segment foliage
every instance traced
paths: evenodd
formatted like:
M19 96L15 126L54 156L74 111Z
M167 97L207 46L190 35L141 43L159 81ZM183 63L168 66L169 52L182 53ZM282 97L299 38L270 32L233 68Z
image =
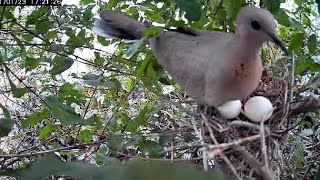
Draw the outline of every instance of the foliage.
M201 180L218 179L216 178L223 180L224 178L218 174L212 173L204 173L189 166L169 163L167 162L150 162L144 163L140 160L134 160L133 162L129 162L127 166L122 165L117 161L111 164L97 168L96 166L82 163L78 162L74 162L66 164L59 161L53 157L46 157L48 158L43 158L38 161L32 166L28 175L23 178L23 180L41 179L47 177L48 174L53 174L57 172L68 176L75 177L78 179L94 180L96 179L107 180L105 179L122 180L139 179L144 180L151 179L160 180L165 178L169 180L178 179L183 179L190 180L197 179Z
M170 147L177 145L198 142L197 135L192 132L191 118L184 111L166 102L166 98L182 103L186 99L182 91L171 79L154 57L148 46L143 45L144 39L131 43L95 37L91 31L96 15L100 9L109 9L123 11L140 20L146 20L170 27L189 27L207 30L234 32L234 21L240 8L246 4L263 6L272 12L279 24L279 32L295 61L295 81L292 89L297 91L313 87L314 93L319 89L312 84L316 80L320 70L319 51L318 14L313 0L297 0L285 2L294 5L289 10L279 6L286 0L266 0L258 4L251 0L148 0L144 1L130 0L110 0L106 3L89 0L80 0L80 6L73 5L58 7L41 6L33 7L0 6L0 55L1 77L0 104L3 114L0 120L0 137L11 138L13 145L6 150L0 146L0 169L9 176L22 176L26 179L38 179L54 175L62 175L92 179L107 179L110 175L106 171L121 175L138 171L143 175L162 167L155 178L168 179L178 178L182 176L195 179L206 179L210 177L188 167L174 167L151 161L147 165L140 163L126 167L120 163L136 157L146 160L184 160L189 158L188 162L202 166L198 154L198 147L163 153ZM280 148L282 153L288 155L286 162L295 166L285 170L283 177L300 178L310 178L316 174L319 157L312 149L319 148L319 110L294 117L290 134ZM292 64L278 49L271 45L263 49L265 68L274 76L287 78ZM32 153L47 154L52 152L63 161L83 161L87 163L64 163L50 159L40 159ZM146 38L156 35L164 27L156 26L145 30ZM303 93L294 93L294 99L303 100L310 91ZM173 88L169 95L163 93L166 88ZM114 161L113 167L104 165ZM306 130L312 131L312 135L305 134ZM6 135L13 129L11 136ZM110 46L115 52L109 52ZM191 109L194 105L185 105ZM99 165L99 168L88 163ZM18 171L10 171L11 167Z

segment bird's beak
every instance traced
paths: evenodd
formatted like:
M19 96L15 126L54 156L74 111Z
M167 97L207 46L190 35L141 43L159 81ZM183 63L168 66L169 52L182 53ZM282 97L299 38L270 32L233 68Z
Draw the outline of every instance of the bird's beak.
M280 38L278 38L280 37L274 34L269 34L269 35L274 43L278 45L282 50L283 51L288 55L289 54L287 49L284 45Z

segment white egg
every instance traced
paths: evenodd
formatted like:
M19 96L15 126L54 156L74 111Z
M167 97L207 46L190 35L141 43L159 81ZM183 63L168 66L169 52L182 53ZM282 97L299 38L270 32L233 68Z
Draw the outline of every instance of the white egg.
M236 117L240 114L241 110L241 107L242 105L240 100L232 100L234 101L229 101L225 103L221 106L217 107L217 109L221 114L224 117L228 119L232 119Z
M273 108L272 104L269 99L266 98L262 96L254 96L247 101L244 106L244 114L251 120L255 122L261 122L262 120L264 121L270 118L273 112Z

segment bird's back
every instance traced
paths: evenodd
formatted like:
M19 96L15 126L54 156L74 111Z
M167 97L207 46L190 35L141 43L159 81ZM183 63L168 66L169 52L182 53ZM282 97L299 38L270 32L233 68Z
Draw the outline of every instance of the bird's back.
M167 31L160 34L155 38L150 40L151 49L152 49L155 56L161 64L169 73L172 77L182 88L185 92L200 102L207 104L206 99L206 88L210 88L214 92L218 92L220 87L222 71L227 68L223 61L225 48L234 35L222 32L218 32L198 30L193 30L196 35L189 35L182 33ZM216 82L208 87L207 81L210 73L210 81L214 81Z

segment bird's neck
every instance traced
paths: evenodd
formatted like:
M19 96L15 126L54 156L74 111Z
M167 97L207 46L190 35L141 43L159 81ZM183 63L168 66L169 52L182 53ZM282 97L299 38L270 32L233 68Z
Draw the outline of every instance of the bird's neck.
M253 37L246 34L238 34L236 33L233 40L235 42L233 42L236 47L237 50L236 51L243 56L246 56L242 58L249 59L250 61L250 59L254 60L260 54L263 42L263 41L258 38Z

